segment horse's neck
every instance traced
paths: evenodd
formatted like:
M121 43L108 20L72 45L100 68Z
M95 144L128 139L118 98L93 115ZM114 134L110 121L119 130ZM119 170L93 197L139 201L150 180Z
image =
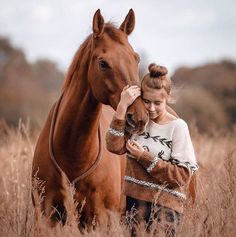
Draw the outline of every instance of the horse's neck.
M78 80L72 80L71 84L64 93L61 104L59 110L55 131L54 140L58 144L55 144L58 152L62 152L68 161L74 161L78 160L81 162L75 164L79 165L86 163L90 163L96 158L98 151L98 129L102 105L93 97L92 93L86 78L81 78Z

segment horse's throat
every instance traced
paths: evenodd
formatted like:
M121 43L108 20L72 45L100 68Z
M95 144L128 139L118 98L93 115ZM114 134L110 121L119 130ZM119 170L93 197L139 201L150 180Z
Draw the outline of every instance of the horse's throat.
M99 147L98 134L98 130L100 122L100 118L102 106L94 97L88 85L81 84L79 88L77 87L71 87L70 90L66 91L64 97L60 106L56 126L54 140L57 141L55 145L57 150L55 151L64 159L66 156L66 161L69 161L68 166L71 162L79 168L93 162L97 155Z

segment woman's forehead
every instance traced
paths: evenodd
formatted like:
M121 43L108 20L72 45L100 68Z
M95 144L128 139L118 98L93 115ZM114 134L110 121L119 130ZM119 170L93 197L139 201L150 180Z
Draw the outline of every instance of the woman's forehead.
M157 89L147 88L146 86L146 88L142 90L142 98L145 99L152 101L163 100L161 99L165 98L165 94L166 94L164 89L163 88L161 89Z

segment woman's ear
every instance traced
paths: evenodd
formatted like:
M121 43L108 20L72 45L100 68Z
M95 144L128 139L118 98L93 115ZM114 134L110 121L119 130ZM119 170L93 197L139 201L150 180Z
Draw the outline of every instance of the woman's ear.
M172 104L171 103L172 98L171 95L167 95L166 99L166 103L168 104Z

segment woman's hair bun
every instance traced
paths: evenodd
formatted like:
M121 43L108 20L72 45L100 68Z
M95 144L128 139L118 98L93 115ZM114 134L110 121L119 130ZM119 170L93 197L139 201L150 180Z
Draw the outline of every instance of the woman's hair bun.
M153 63L149 65L148 70L149 68L150 77L160 77L165 76L168 72L167 68L163 66L158 65L154 63Z

